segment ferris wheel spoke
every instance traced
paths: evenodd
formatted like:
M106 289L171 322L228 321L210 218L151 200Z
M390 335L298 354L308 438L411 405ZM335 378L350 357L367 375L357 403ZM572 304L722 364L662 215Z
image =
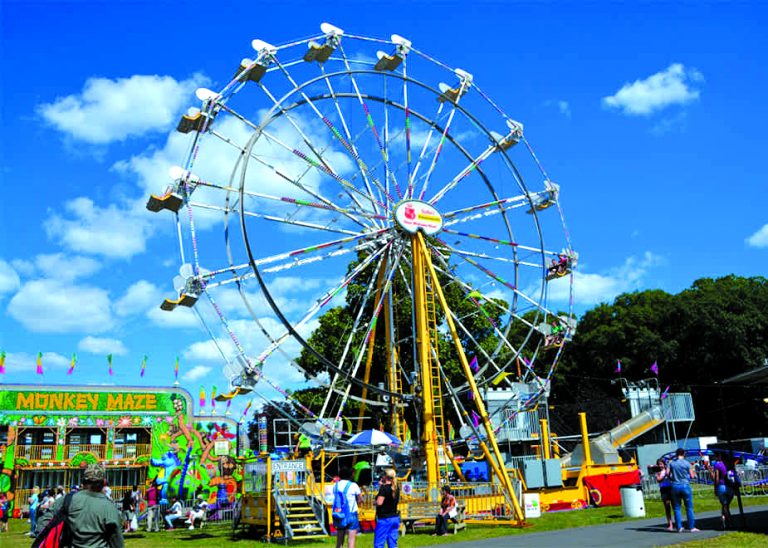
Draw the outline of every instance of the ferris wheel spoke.
M385 166L385 186L374 176L373 172L360 157L356 144L357 138L353 140L347 124L343 114L343 110L340 106L337 93L333 87L327 75L324 79L327 85L329 93L333 99L335 107L345 132L347 147L353 157L356 161L369 192L372 194L368 177L373 183L382 195L387 198L390 205L387 209L391 209L391 207L396 201L391 195L387 189L389 173L388 159L385 153L381 161ZM321 67L322 74L326 75L324 68ZM339 133L335 128L331 128L335 133ZM343 140L339 134L339 139ZM329 124L329 122L324 123Z
M276 108L281 114L297 132L305 144L318 160L311 159L310 157L294 148L283 143L279 143L293 154L300 157L311 166L327 174L340 183L341 183L350 199L359 207L363 209L357 198L349 192L360 194L369 200L375 209L376 201L373 196L367 196L355 187L345 182L331 167L326 160L322 153L318 151L290 114L266 87L259 81L260 88L274 104L273 111Z
M421 164L425 157L436 126L430 123L430 127L413 170L411 173L409 169L408 190L407 194L409 198L413 198L415 187L415 183ZM440 102L436 113L433 118L434 120L438 120L446 103L444 102ZM410 159L410 149L407 153Z
M334 101L345 135L344 137L327 116L320 112L314 102L304 91L293 78L288 71L283 68L279 61L275 59L277 66L280 67L284 75L304 99L314 113L330 131L335 138L349 154L354 160L362 176L369 195L373 197L373 192L368 178L367 169L351 139L351 135L349 131L341 109L338 104L334 91L327 76L324 78ZM374 201L374 210L379 214L378 206ZM376 185L382 190L381 185Z
M242 194L250 198L256 198L295 206L299 208L312 208L335 212L340 214L379 220L387 220L389 217L349 209L336 206L326 199L324 202L322 196L318 196L319 202L314 202L286 196L277 196L243 189ZM240 189L235 187L211 182L198 179L195 179L194 185L224 191L228 193L236 194L240 193ZM236 203L229 207L235 211Z
M352 282L366 269L388 249L391 244L388 244L373 252L364 260L347 276L343 279L334 287L316 300L302 318L294 325L297 329L302 327L314 318L318 313L324 307L346 287ZM285 330L276 340L259 355L258 360L260 363L264 361L284 342L290 337L290 332Z
M446 141L446 137L451 126L457 110L458 104L466 89L467 83L466 79L462 79L457 96L455 101L452 101L453 107L451 110L437 146L434 153L430 166L424 178L421 191L419 194L419 200L423 199L428 187L430 179L436 166L444 145Z
M356 359L352 370L350 376L355 377L366 354L365 349L370 344L372 344L372 337L375 331L378 320L386 300L386 295L390 291L395 271L396 272L402 253L393 257L391 266L387 264L387 270L384 272L383 285L377 293L378 297L373 311L369 320L361 343L356 355ZM341 401L341 405L336 418L340 417L346 404L352 385L348 384L345 390L345 394ZM366 309L365 304L361 304L358 314L362 318L362 312ZM369 285L367 295L369 294L373 284ZM351 342L352 338L351 336L348 342Z
M301 159L313 168L329 176L343 187L348 196L363 210L366 210L354 195L357 195L370 202L375 213L378 206L385 210L387 209L386 205L380 200L371 194L367 194L358 188L350 182L333 171L328 169L324 163L315 161L303 152L286 144L275 136L266 131L262 131L262 134L269 140L277 144L295 156Z
M454 188L465 178L481 165L480 164L498 150L498 146L494 144L487 148L476 157L445 185L437 192L429 202L430 204L434 205L440 201L448 192ZM442 148L449 124L447 124L443 134L440 145L438 149ZM425 180L424 186L420 197L423 197L426 190L427 181ZM436 153L430 172L434 167L434 163L436 162L439 150ZM455 112L455 107L451 114Z
M289 176L259 156L254 154L252 150L247 151L225 136L211 130L212 134L223 141L239 150L244 154L248 154L248 157L254 160L274 173L279 177L317 200L332 210L338 212L360 226L365 228L367 226L355 217L364 212L368 217L370 213L362 209L358 210L354 210L347 208L342 208L329 199L324 197L320 193L299 182L306 172L296 179ZM247 123L252 125L251 121L245 120Z
M542 268L542 262L540 258L543 255L550 255L557 256L558 254L537 248L521 245L510 241L487 237L455 231L449 233L464 237L486 241L492 244L511 246L517 250L523 250L531 252L526 255L519 255L516 252L513 258L490 255L487 253L476 251L470 251L455 247L462 242L458 241L453 245L450 245L442 240L441 241L450 251L464 257L471 257L530 267L541 270ZM539 257L539 262L531 262L525 259L529 256L534 257Z
M339 228L335 228L318 224L291 219L287 217L279 217L270 215L266 215L250 211L243 211L243 216L248 217L262 219L268 221L280 223L287 225L309 229L352 235L356 235L360 232ZM240 210L229 207L219 206L201 202L188 202L189 207L223 212L228 214L232 213L240 215Z
M385 165L385 170L388 175L390 172L389 165L389 160L387 150L384 146L380 137L373 118L365 101L362 96L356 79L354 73L350 67L349 60L344 50L343 46L339 43L339 50L342 55L344 65L350 77L352 85L359 103L363 110L370 129L373 135ZM396 201L387 194L393 204Z

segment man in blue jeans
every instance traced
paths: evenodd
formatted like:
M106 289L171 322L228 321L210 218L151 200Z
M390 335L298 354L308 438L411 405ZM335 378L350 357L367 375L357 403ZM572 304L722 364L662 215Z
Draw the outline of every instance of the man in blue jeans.
M695 526L695 520L693 506L693 498L690 484L690 480L695 477L695 472L692 466L685 458L685 450L679 447L676 452L676 458L669 463L668 468L668 475L670 480L672 500L676 527L679 532L683 532L681 510L681 501L685 503L688 525L690 532L696 532L700 531Z

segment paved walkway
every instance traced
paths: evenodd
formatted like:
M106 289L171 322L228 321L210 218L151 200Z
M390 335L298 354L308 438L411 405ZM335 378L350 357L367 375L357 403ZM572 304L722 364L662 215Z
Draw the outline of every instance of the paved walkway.
M702 530L697 533L680 533L667 531L664 518L644 519L634 520L611 524L495 538L482 540L482 548L520 547L533 548L574 547L647 548L670 545L685 542L689 540L713 538L722 535L719 512L705 512L696 516L696 526ZM745 508L747 531L768 534L768 505ZM449 545L452 547L477 546L477 542L460 542ZM739 523L738 508L735 503L731 506L735 522Z

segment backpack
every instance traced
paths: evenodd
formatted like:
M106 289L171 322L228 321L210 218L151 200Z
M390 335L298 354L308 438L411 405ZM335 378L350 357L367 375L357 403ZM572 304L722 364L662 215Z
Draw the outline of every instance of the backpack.
M67 520L71 500L74 494L70 493L64 497L63 506L51 519L44 529L37 536L32 545L32 548L62 548L72 546L72 532Z
M340 490L337 483L334 489L334 500L332 512L332 516L334 521L334 525L338 528L345 528L351 523L350 506L347 497L347 493L352 483L353 482L349 481L343 491Z

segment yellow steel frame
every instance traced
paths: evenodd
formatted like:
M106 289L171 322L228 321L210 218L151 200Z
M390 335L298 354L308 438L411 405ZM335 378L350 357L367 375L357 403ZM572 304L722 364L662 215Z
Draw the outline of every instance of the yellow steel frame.
M428 495L431 500L437 493L437 483L439 479L439 463L437 459L437 441L433 418L434 411L431 398L426 396L432 394L432 382L440 382L440 379L432 379L429 364L429 327L427 323L426 292L426 279L428 275L432 284L432 291L436 294L445 314L451 336L455 346L463 372L468 382L490 446L482 438L478 441L487 461L498 478L511 505L514 518L520 523L524 523L524 514L515 493L496 440L490 420L465 354L453 320L451 312L444 295L422 233L418 232L411 237L413 268L413 294L416 323L416 334L417 355L420 364L423 400L423 423L427 470Z

